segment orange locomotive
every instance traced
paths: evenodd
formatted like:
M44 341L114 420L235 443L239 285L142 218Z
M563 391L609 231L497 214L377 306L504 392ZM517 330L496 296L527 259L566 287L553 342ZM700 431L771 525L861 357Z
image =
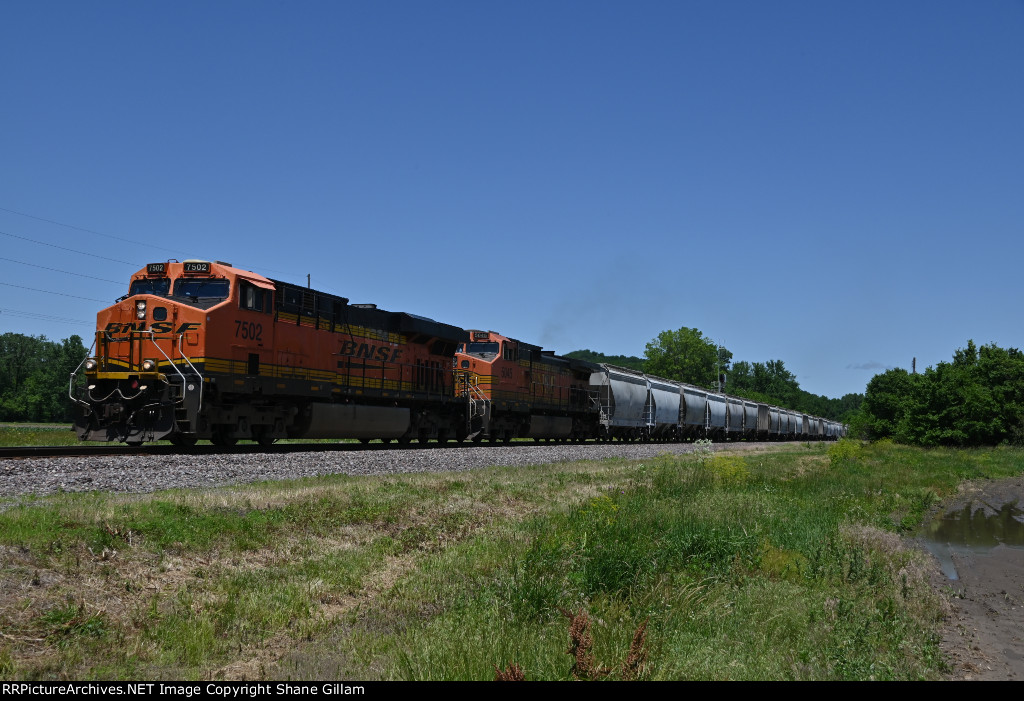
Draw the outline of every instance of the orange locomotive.
M89 356L72 377L71 395L80 408L75 427L80 439L137 443L165 439L185 446L203 438L225 446L244 438L267 444L284 437L422 440L468 437L475 403L457 388L451 362L457 345L468 340L465 330L411 314L382 311L371 305L353 305L345 298L270 279L220 262L171 261L148 265L133 276L128 294L98 314L96 339Z
M596 396L589 386L591 374L600 367L585 361L555 356L553 352L488 331L469 331L469 341L459 346L455 355L456 369L469 374L458 378L467 384L469 393L480 400L474 404L472 434L476 438L487 436L492 440L510 441L514 436L539 439L580 440L599 436L599 408L596 402Z

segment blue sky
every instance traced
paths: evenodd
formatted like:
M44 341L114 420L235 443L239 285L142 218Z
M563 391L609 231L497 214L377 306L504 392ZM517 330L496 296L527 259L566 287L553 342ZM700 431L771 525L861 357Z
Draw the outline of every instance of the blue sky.
M1024 3L1012 0L864 2L777 1L553 2L60 2L11 0L0 12L0 332L88 337L97 311L125 291L129 275L146 263L175 258L219 259L275 278L304 282L308 273L315 288L470 328L492 329L564 353L579 348L642 356L645 344L663 330L694 326L748 362L781 358L806 390L831 397L861 391L884 368L935 365L969 340L1024 348L1020 275L1024 213Z

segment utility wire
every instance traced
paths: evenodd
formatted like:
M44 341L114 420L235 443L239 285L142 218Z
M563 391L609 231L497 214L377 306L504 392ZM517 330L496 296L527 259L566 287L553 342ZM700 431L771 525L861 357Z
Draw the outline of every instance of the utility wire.
M26 290L62 296L103 303L107 303L109 301L98 299L85 297L47 290L38 289L4 282L0 282L0 285L18 288Z
M30 318L42 321L49 322L60 323L65 325L88 326L94 325L81 319L74 319L63 317L42 314L0 307L0 319L4 315L25 318Z
M2 260L42 269L69 275L73 275L90 279L107 282L119 285L123 285L124 281L115 281L74 272L61 270L8 258L4 257L0 257L0 260Z
M159 246L143 241L129 239L56 221L1 207L0 210L28 218L56 225L87 233L98 235L134 245L143 245L181 255L180 251Z
M158 246L142 240L129 239L81 227L76 226L6 208L0 207L1 211L83 232L97 235L130 244L134 246L145 246L184 256L179 250ZM260 268L267 271L294 277L299 277L294 273L268 268ZM17 237L37 243L41 242L21 237ZM116 262L125 262L107 258L103 258ZM253 269L243 266L237 266L243 269ZM45 243L42 245L54 245ZM125 264L132 265L130 262ZM103 256L94 256L101 258ZM11 236L15 235L5 234Z
M81 255L88 256L121 264L130 265L135 265L129 262L98 255L60 246L53 244L39 241L30 238L9 233L9 232L0 231L0 235L4 235L9 237L31 242L41 245L47 246L67 251Z

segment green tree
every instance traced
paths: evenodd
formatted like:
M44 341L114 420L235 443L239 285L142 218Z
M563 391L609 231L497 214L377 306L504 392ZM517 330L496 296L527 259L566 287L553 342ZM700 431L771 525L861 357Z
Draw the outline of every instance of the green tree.
M795 409L800 388L794 375L786 369L783 360L770 360L765 363L741 361L735 363L731 375L730 392L769 403Z
M711 388L716 386L718 372L724 373L729 370L732 353L723 347L720 354L718 345L706 337L698 330L684 327L676 331L664 331L646 345L645 358L645 372L668 379Z
M890 437L901 442L923 445L975 446L1024 441L1024 353L1014 348L1004 349L992 344L979 347L971 340L967 346L956 350L952 362L941 362L919 375L911 375L902 369L891 370L876 376L869 382L863 405L863 423L871 438Z
M35 337L12 333L0 334L0 420L60 422L70 419L70 408L67 393L70 373L77 367L87 352L79 336L74 335L59 343L47 340L44 336Z
M587 349L583 350L578 350L567 353L564 357L572 358L600 364L605 363L627 368L633 369L643 372L645 363L643 359L634 356L614 355L610 356Z
M865 415L865 426L870 438L876 439L896 436L901 424L905 424L908 411L912 406L916 390L914 377L902 368L894 368L873 377L868 383L863 404Z

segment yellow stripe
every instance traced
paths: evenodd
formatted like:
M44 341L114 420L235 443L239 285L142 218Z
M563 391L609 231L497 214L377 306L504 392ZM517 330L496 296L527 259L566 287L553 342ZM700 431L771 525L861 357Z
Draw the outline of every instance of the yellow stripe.
M411 380L382 379L341 372L335 372L282 365L266 364L260 363L260 377L282 379L291 379L326 382L341 387L385 390L410 393L418 390L425 391L427 387L419 386ZM189 359L193 365L202 365L204 374L246 375L248 368L248 361L201 357ZM128 363L115 359L109 359L110 365L129 373ZM177 359L172 362L183 369L188 368L188 361ZM415 370L416 366L404 364L403 368L408 368L410 376ZM277 389L285 389L286 385L277 382ZM235 379L235 384L243 384L243 381ZM379 373L379 368L372 369Z

